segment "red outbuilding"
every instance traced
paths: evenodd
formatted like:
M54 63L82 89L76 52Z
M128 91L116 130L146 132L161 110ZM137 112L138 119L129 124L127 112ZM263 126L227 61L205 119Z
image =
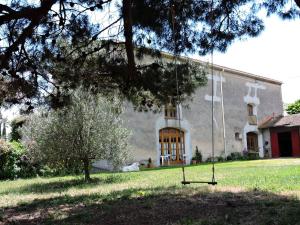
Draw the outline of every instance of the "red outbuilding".
M269 129L270 134L271 150L271 158L284 157L300 157L300 114L294 114L294 115L271 117L261 125L260 124L260 129Z

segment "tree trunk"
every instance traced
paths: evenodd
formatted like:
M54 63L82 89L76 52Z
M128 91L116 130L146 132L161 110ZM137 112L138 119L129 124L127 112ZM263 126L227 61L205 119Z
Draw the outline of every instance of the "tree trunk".
M86 157L83 161L84 166L85 180L86 181L90 181L91 177L90 179L89 163L89 159L87 158Z
M130 80L134 77L135 73L135 67L134 52L133 39L132 22L133 24L132 17L132 0L123 0L123 14L124 26L125 46L127 55L128 65L128 80Z

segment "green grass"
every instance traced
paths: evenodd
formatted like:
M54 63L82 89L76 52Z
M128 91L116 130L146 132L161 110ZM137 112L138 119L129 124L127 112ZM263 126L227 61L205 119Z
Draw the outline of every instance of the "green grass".
M82 176L71 176L48 178L23 179L12 181L0 181L0 222L19 224L31 224L35 222L39 224L96 224L137 224L155 224L156 215L167 216L160 224L249 224L296 224L300 219L300 159L273 159L265 160L226 162L216 164L216 178L218 182L217 188L196 184L185 186L181 186L182 172L180 167L163 168L144 170L139 172L123 173L105 173L92 175L93 181L89 183L85 183ZM187 180L198 180L209 181L211 177L211 164L198 165L185 167ZM132 214L136 211L144 211L141 215ZM144 219L150 223L140 222ZM126 211L128 207L132 211ZM197 213L193 212L194 208Z

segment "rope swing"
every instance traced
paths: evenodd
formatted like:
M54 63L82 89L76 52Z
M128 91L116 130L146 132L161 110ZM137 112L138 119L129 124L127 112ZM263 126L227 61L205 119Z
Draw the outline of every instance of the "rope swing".
M211 185L216 185L217 183L215 179L215 162L214 129L214 79L213 56L213 40L211 37L211 72L212 80L211 89L212 94L211 117L211 130L212 144L211 142L212 150L212 176L211 181L187 181L185 176L184 149L184 145L182 145L182 140L181 115L181 110L180 106L181 102L179 91L179 86L177 66L178 56L177 46L176 39L175 31L176 25L176 16L175 5L172 5L171 10L173 35L174 51L175 76L176 82L176 104L178 116L177 115L179 129L180 145L180 151L182 162L182 182L180 182L184 185L195 183L203 183ZM212 13L213 5L213 0L211 2L211 11ZM211 23L211 32L213 29L213 23Z

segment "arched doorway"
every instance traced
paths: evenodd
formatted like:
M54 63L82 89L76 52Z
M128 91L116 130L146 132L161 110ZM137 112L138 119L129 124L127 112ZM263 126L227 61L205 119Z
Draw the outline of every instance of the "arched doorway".
M254 132L248 132L247 135L247 148L248 152L253 153L257 153L259 152L258 139L258 135Z
M163 165L170 165L179 164L183 162L185 155L185 141L184 132L179 130L180 129L172 128L164 128L159 130L159 140L160 160L160 164Z

